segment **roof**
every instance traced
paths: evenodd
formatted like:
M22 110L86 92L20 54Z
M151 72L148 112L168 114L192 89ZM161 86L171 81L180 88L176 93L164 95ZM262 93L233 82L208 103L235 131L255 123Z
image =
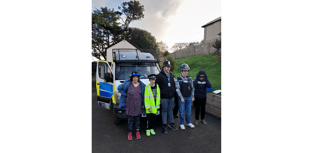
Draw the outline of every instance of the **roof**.
M160 58L156 50L154 49L141 49L141 52L144 52L152 54L156 60L157 59L159 62L160 60Z
M114 44L106 48L106 49L110 48L115 45L124 40L125 40L126 41L137 49L140 50L140 48L139 48L135 45L134 45L127 40L128 39L125 39L121 40L120 40Z
M221 17L219 17L215 19L202 26L202 28L203 28L218 21L221 21Z

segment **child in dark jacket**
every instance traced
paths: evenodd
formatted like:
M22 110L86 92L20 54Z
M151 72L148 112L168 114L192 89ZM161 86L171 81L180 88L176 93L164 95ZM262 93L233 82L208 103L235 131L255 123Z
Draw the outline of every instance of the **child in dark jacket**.
M206 93L206 88L210 88L211 86L210 80L209 82L206 72L202 70L201 69L197 75L196 74L196 78L193 82L195 90L195 97L194 106L196 107L195 112L195 124L198 125L199 115L200 111L201 113L201 122L202 124L206 124L208 123L204 120L205 114L205 110L207 94Z

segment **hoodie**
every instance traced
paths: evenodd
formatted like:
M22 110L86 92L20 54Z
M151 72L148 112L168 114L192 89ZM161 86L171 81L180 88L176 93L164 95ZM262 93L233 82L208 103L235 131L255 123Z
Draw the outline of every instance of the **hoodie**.
M206 88L210 88L211 86L211 84L208 78L206 73L202 70L200 70L199 73L197 73L196 77L193 82L195 90L195 97L200 98L205 98L207 96L206 93ZM202 81L200 81L199 76L200 74L204 74L205 77L204 78Z

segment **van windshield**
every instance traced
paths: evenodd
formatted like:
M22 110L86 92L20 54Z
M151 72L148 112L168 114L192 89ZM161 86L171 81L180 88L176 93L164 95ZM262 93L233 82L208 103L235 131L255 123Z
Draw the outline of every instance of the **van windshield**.
M147 76L151 74L158 74L160 70L159 70L156 63L121 63L116 66L116 79L119 80L123 80L130 79L130 76L134 70L135 71L138 72L141 77L141 79L147 79Z

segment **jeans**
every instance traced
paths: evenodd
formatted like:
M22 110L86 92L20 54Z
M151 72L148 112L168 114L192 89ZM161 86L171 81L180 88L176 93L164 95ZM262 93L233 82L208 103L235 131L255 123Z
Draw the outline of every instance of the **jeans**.
M184 124L184 106L185 108L186 114L185 119L186 117L186 122L187 124L191 123L191 117L190 119L191 109L191 97L182 97L184 98L184 102L182 104L180 97L178 97L179 107L180 122L178 123L181 124L179 125Z
M140 129L140 115L136 116L132 116L128 115L128 132L132 132L133 123L135 120L135 127L137 131Z
M167 123L167 117L168 115L168 119L169 123L174 123L173 112L174 101L174 97L170 99L161 99L161 102L160 102L162 110L161 113L162 117L162 121L165 126Z

